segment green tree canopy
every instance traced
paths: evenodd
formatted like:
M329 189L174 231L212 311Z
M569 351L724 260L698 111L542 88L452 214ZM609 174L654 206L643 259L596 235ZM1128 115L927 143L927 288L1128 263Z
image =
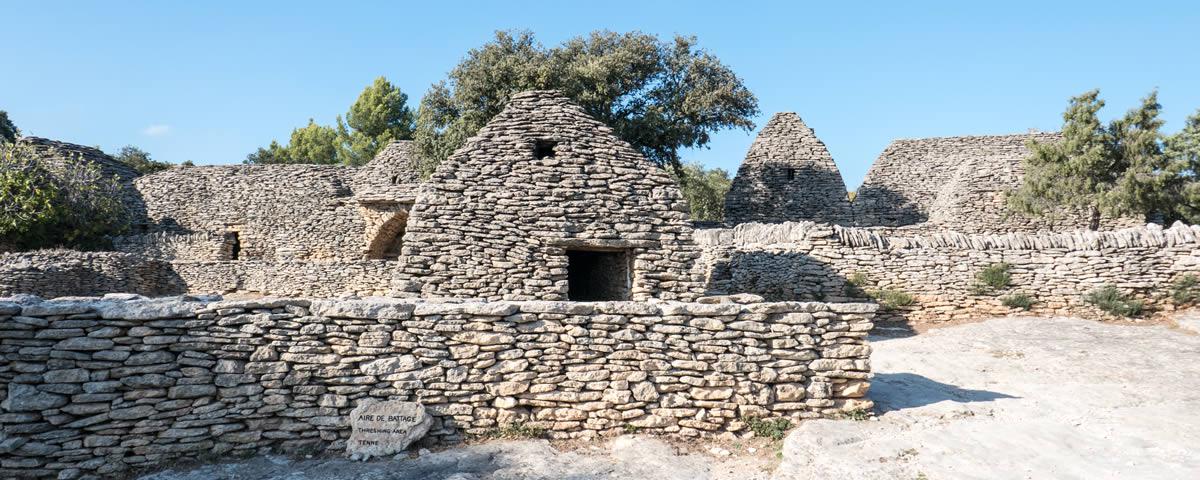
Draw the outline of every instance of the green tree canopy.
M1173 199L1167 212L1171 220L1179 219L1192 224L1200 223L1200 110L1197 111L1187 119L1184 128L1175 134L1167 137L1164 142L1164 151L1168 162L1166 184L1164 189L1168 196Z
M40 154L28 145L7 143L0 146L0 236L6 244L22 249L55 247L92 248L103 246L109 235L121 233L126 229L129 215L121 198L121 186L117 178L104 174L98 166L79 157L65 159L58 155Z
M680 169L673 169L672 173L680 187L683 194L689 205L692 220L703 221L720 221L724 219L724 203L725 197L731 185L730 173L721 168L705 169L700 163L684 163Z
M361 165L371 160L376 153L392 141L412 138L414 123L414 114L407 105L408 96L382 76L376 79L372 85L366 87L351 107L344 122L340 116L337 121L337 129L339 137L339 155L349 164Z
M752 117L758 113L757 100L736 75L716 57L697 47L695 38L678 36L671 42L660 41L656 36L637 32L623 34L601 30L548 49L536 42L531 32L497 32L495 40L469 52L466 58L450 72L448 79L433 85L421 100L414 139L422 156L434 166L447 157L501 110L512 94L531 89L558 89L581 105L589 114L613 128L618 136L632 144L660 166L680 167L679 148L706 146L712 133L723 128L753 129Z
M246 157L245 164L268 164L291 163L361 165L371 160L376 153L392 141L412 138L414 115L406 104L409 97L383 77L379 77L360 94L347 113L344 120L339 116L335 127L318 125L311 118L305 127L294 129L287 145L282 145L273 140L266 148L260 148Z
M0 110L0 143L8 142L9 143L15 142L20 136L20 131L10 119L6 111Z
M1099 97L1099 91L1093 90L1071 99L1067 110L1063 115L1062 140L1054 142L1030 142L1031 154L1024 162L1025 174L1023 185L1008 198L1010 207L1027 214L1051 216L1061 214L1065 208L1088 211L1090 228L1098 229L1101 216L1146 215L1163 207L1169 200L1162 195L1163 174L1166 164L1161 149L1160 118L1156 91L1147 96L1139 108L1131 110L1123 117L1104 125L1096 115L1105 104Z
M115 159L130 166L142 174L149 174L172 168L170 163L153 160L148 152L132 145L127 145L120 150Z

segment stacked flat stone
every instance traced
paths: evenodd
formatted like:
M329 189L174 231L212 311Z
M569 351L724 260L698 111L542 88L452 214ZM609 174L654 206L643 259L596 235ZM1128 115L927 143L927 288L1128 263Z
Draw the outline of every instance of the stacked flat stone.
M40 156L62 161L81 161L97 165L103 174L116 177L121 183L128 184L140 175L135 169L117 160L98 149L91 147L37 137L21 137L18 141L20 145L29 146Z
M845 185L839 171L825 145L795 112L776 113L757 136L739 169L725 200L725 220L730 224L753 222L815 221L828 223L851 224L853 219Z
M1081 211L1064 211L1057 215L1041 217L1029 217L1012 212L1005 204L1006 194L1021 186L1024 174L1023 160L1030 155L1029 142L1051 143L1063 140L1059 133L1031 133L1011 135L948 137L898 140L891 143L871 167L853 202L855 224L859 226L877 226L894 227L919 225L922 232L955 231L966 233L990 233L1064 231L1088 228L1089 217ZM1145 224L1144 219L1128 218L1105 218L1100 226L1106 230Z
M397 219L402 224L420 183L419 166L410 141L395 141L384 147L371 162L361 167L321 165L238 165L177 168L138 178L134 184L137 195L134 206L142 232L115 240L117 250L153 257L159 260L207 261L232 259L223 239L235 232L238 236L238 260L346 262L367 259L372 242L387 228Z
M355 171L353 184L356 198L379 201L388 200L412 202L422 181L419 157L411 140L392 141L378 152L372 160Z
M546 430L552 439L617 436L629 429L688 437L747 431L747 418L817 418L872 407L863 397L868 390L870 347L866 343L874 305L862 304L776 303L577 303L555 302L437 303L377 299L338 301L268 298L246 301L215 301L181 297L146 301L117 294L106 299L0 302L0 423L0 478L108 478L184 458L249 454L266 450L342 452L351 433L349 413L360 404L382 400L419 401L435 418L424 445L452 442L518 424ZM754 301L746 296L723 299Z
M1200 274L1200 227L1178 224L1166 229L1156 225L1106 232L981 235L950 233L893 237L872 230L806 222L775 224L741 224L737 228L699 231L696 240L705 250L704 261L710 293L754 293L771 300L863 301L863 291L883 289L900 291L915 296L916 305L880 312L880 319L927 323L1025 312L1002 305L1001 297L1021 292L1036 301L1032 314L1100 317L1104 314L1084 302L1083 295L1109 284L1159 309L1172 309L1171 284L1186 275ZM976 275L987 267L1002 263L1009 264L1012 286L994 291L980 291ZM848 280L863 275L868 284L857 287L848 285Z
M584 110L556 91L532 91L514 95L504 110L437 168L418 196L410 218L403 248L404 272L421 281L425 295L524 300L562 300L568 298L567 248L628 250L632 257L632 299L688 299L703 292L699 273L693 269L700 252L693 243L687 205L671 177L613 134L612 129L585 114ZM539 144L548 150L539 158L536 151Z

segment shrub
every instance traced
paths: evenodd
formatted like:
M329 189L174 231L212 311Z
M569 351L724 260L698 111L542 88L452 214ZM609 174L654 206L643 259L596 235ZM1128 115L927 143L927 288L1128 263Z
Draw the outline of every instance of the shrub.
M765 420L757 418L748 418L747 425L756 436L767 438L774 440L781 440L785 435L787 430L791 428L791 422L785 418L779 418L772 420Z
M495 429L484 436L493 438L510 439L534 439L543 437L546 432L545 428L530 425L518 422Z
M1025 293L1019 292L1000 298L1002 305L1011 308L1019 308L1023 310L1030 310L1035 301L1031 296Z
M984 294L1009 287L1012 283L1012 279L1010 271L1011 265L1004 263L998 263L987 266L975 275L976 284L972 291L977 294Z
M38 152L28 145L6 144L0 146L0 237L11 239L10 244L21 249L32 249L54 247L93 248L103 245L108 236L123 232L128 224L127 212L121 198L121 186L117 178L103 174L98 166L84 160L78 156L70 157L52 152Z
M882 289L874 292L871 295L880 305L886 308L895 308L913 305L916 299L911 295L903 291L891 289Z
M1195 303L1200 301L1200 278L1193 274L1186 274L1176 279L1171 285L1170 291L1173 302L1178 305Z
M1107 285L1088 293L1084 297L1085 302L1095 306L1105 312L1115 315L1127 317L1132 317L1136 316L1142 312L1144 306L1140 301L1133 299L1128 295L1122 292L1112 285Z
M868 420L871 416L871 411L864 409L859 408L845 412L841 415L845 418L856 421L864 421Z
M869 284L869 279L863 272L854 272L846 278L846 282L843 289L844 295L851 297L857 297L866 296L866 293L863 287Z

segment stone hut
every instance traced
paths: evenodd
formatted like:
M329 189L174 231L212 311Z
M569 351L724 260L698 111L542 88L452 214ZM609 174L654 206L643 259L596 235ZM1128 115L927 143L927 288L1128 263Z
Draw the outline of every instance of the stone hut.
M931 230L950 230L966 233L993 233L1078 230L1088 228L1087 215L1067 212L1048 218L1032 218L1012 212L1005 205L1005 195L1021 185L1024 172L1022 162L1029 154L1028 141L1053 142L1061 140L1059 133L1029 133L1012 135L951 137L897 140L887 147L869 171L852 204L857 225L894 227L918 225ZM1142 219L1111 219L1101 226L1106 229L1143 224Z
M396 142L383 149L373 161L360 168L325 165L244 165L177 168L138 178L135 184L146 213L142 234L120 238L116 243L119 250L172 260L271 260L350 261L368 259L397 259L407 217L421 180L408 142Z
M813 221L849 225L853 219L845 185L839 171L825 145L796 113L784 112L773 116L754 141L733 182L726 198L725 218L728 225L752 222L773 223L788 221Z
M117 160L98 149L91 147L37 137L21 137L17 143L30 147L41 156L47 156L66 161L83 161L97 165L103 174L117 177L122 183L127 184L133 181L139 174L135 169Z
M419 186L422 182L419 158L411 141L392 141L380 151L371 162L357 169L353 177L354 196L359 212L366 223L368 241L366 254L367 258L394 260L399 257L409 213L415 200Z
M688 299L703 292L702 280L694 269L699 254L688 218L688 207L671 177L557 91L531 91L514 95L507 107L438 167L417 197L402 250L405 273L422 282L424 295L519 300L549 300Z

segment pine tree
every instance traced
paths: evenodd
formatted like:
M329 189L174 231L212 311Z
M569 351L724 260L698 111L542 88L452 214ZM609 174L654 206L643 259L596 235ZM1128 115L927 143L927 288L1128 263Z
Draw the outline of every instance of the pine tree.
M1008 198L1010 207L1027 214L1050 216L1061 215L1066 208L1087 211L1090 229L1098 229L1102 216L1147 215L1166 203L1161 190L1165 160L1161 150L1160 118L1156 91L1144 98L1141 106L1107 125L1102 124L1097 115L1104 105L1096 89L1071 99L1063 118L1062 140L1053 142L1031 142L1029 146L1032 154L1024 160L1025 174L1023 185Z

